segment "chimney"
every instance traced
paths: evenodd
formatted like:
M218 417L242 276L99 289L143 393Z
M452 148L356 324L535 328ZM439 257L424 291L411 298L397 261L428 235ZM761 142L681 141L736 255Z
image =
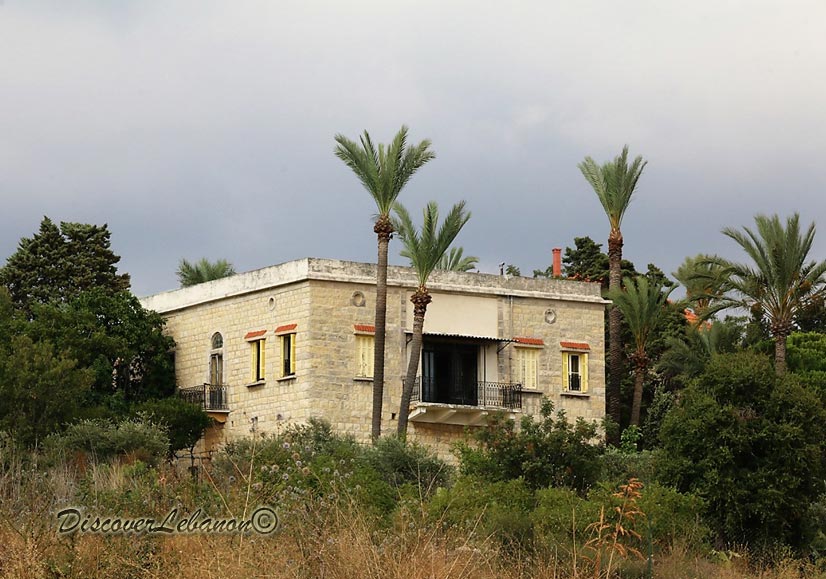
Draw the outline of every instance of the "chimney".
M561 248L553 248L552 252L553 254L553 277L557 278L561 277Z

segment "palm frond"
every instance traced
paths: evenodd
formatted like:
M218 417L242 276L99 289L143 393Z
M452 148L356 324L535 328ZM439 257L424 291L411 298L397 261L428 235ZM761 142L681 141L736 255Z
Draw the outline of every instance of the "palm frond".
M389 145L380 144L376 147L367 131L361 135L359 144L340 134L335 135L336 146L334 152L354 173L375 201L380 217L388 217L393 205L403 188L419 168L434 158L435 154L430 150L431 142L426 139L414 146L407 146L408 127L402 126Z
M439 226L439 210L436 202L431 201L423 210L423 221L420 230L415 227L406 208L398 202L394 204L395 215L393 222L404 247L401 256L408 258L417 275L420 287L425 287L430 275L438 266L443 257L471 215L465 208L465 202L461 201L453 206Z
M615 159L600 165L590 157L586 157L584 161L578 164L578 168L596 193L608 217L612 231L618 231L625 213L630 204L631 199L647 162L641 156L637 156L629 165L628 160L628 146L626 145Z
M463 247L451 247L449 252L443 255L436 267L437 270L443 270L465 272L470 271L476 267L480 258L473 256L463 256Z

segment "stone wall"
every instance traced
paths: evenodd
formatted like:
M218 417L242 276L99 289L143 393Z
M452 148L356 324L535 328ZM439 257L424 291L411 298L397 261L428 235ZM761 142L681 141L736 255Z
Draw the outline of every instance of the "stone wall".
M329 420L337 432L352 434L360 441L369 441L372 403L372 381L356 377L356 325L372 326L375 312L375 265L312 259L285 264L214 282L201 289L190 288L144 299L146 307L158 307L167 319L167 330L176 340L176 373L179 387L195 386L208 381L212 334L220 331L224 340L224 381L228 386L229 413L223 426L216 426L208 442L246 436L254 429L258 432L277 432L289 423L303 422L313 416ZM494 382L513 382L514 343L506 340L519 337L532 339L538 352L538 382L536 391L523 394L523 413L537 414L542 397L548 396L558 409L564 409L570 418L600 419L604 414L604 306L597 284L448 272L437 272L433 277L432 292L495 301L496 323L491 327L504 341L484 341L487 360L486 380ZM409 268L389 268L383 433L395 433L407 356L409 294L417 285ZM587 396L570 396L562 392L562 341L586 342L589 347L589 387ZM442 457L450 458L450 446L464 435L464 427L452 424L425 424L410 422L410 437L433 446ZM295 323L296 375L285 379L279 377L281 354L277 327ZM251 346L245 337L249 332L265 330L266 374L264 383L250 386Z

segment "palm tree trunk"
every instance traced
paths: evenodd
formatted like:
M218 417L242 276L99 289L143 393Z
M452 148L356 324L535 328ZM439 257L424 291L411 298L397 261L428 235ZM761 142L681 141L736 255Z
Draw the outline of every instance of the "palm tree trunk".
M410 355L401 399L398 426L398 436L404 440L407 431L409 408L418 368L423 341L423 327L427 306L432 299L426 288L420 288L410 297L414 307L413 332Z
M639 361L635 363L635 385L634 389L632 407L630 424L636 426L640 425L641 404L645 377L646 373L647 365L645 361ZM642 357L646 356L642 353Z
M609 354L610 358L609 377L606 393L606 408L608 416L619 428L621 417L621 405L620 396L623 367L622 362L622 343L621 332L622 316L620 310L616 307L612 307L609 311ZM613 291L619 291L622 282L621 269L623 239L621 232L612 230L609 236L608 243L609 269L609 289ZM617 430L608 442L615 444L619 443L619 430Z
M778 334L774 336L775 344L775 371L778 376L783 376L786 372L786 335L782 334Z
M374 366L372 412L371 437L374 442L381 436L382 413L384 386L384 370L386 326L387 284L388 249L392 231L392 225L386 216L380 216L374 227L378 241L375 325L374 350Z

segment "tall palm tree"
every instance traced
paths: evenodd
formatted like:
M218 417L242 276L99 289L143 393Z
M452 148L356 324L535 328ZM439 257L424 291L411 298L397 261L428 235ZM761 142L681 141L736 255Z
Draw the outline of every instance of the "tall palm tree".
M224 259L220 259L214 262L211 262L205 258L201 258L198 262L192 263L185 259L181 259L176 273L178 277L181 287L186 287L230 276L236 273L232 264Z
M395 224L405 248L400 255L408 258L417 275L418 286L410 299L414 306L413 331L410 356L401 399L398 426L398 434L402 437L406 436L409 407L419 363L423 339L423 327L427 306L432 300L427 287L429 276L437 266L454 240L470 217L470 213L466 211L464 201L455 204L445 218L443 223L439 226L439 215L437 203L430 201L423 212L423 224L420 231L416 229L407 210L398 202L394 207L397 217Z
M424 140L415 146L407 146L407 127L403 125L389 145L374 145L367 131L360 137L360 145L340 134L335 136L335 153L356 175L375 202L378 212L374 226L378 241L374 353L374 368L371 435L374 441L381 436L381 417L384 387L384 361L386 326L387 279L388 245L394 231L390 212L401 191L416 171L436 156L430 149L430 140Z
M694 257L687 257L673 275L686 289L686 296L698 316L698 322L705 316L705 312L717 300L722 296L726 288L726 277L723 273L723 267L719 265L717 256L699 254Z
M795 317L814 300L819 299L826 294L826 261L818 262L808 259L815 233L815 223L810 224L805 233L800 230L799 215L795 213L788 218L784 227L777 215L770 216L760 215L755 216L756 232L744 226L742 231L731 228L722 229L722 233L736 242L746 253L751 260L751 264L736 263L720 258L714 259L715 266L721 267L730 291L716 306L710 308L708 315L729 307L741 307L762 315L768 322L770 331L775 343L775 369L778 375L784 374L786 369L786 339L793 330Z
M628 159L628 147L624 146L621 154L612 161L599 165L591 157L587 157L578 167L597 195L609 220L610 230L608 241L609 273L609 290L619 291L622 281L621 273L623 238L621 230L621 223L641 175L647 163L638 155L629 166ZM609 311L609 352L610 360L609 377L606 400L609 415L618 425L620 420L620 390L623 370L622 362L621 314L619 308L613 307Z
M649 361L646 352L649 339L656 328L662 316L668 297L674 288L665 289L659 284L650 284L646 277L640 275L635 279L625 277L623 289L609 291L609 296L615 307L621 311L634 340L634 350L632 356L635 372L635 383L630 424L639 426L641 404L644 383Z
M466 272L470 271L476 267L480 258L473 256L463 256L463 247L452 247L447 254L443 255L436 267L436 269L462 272Z

